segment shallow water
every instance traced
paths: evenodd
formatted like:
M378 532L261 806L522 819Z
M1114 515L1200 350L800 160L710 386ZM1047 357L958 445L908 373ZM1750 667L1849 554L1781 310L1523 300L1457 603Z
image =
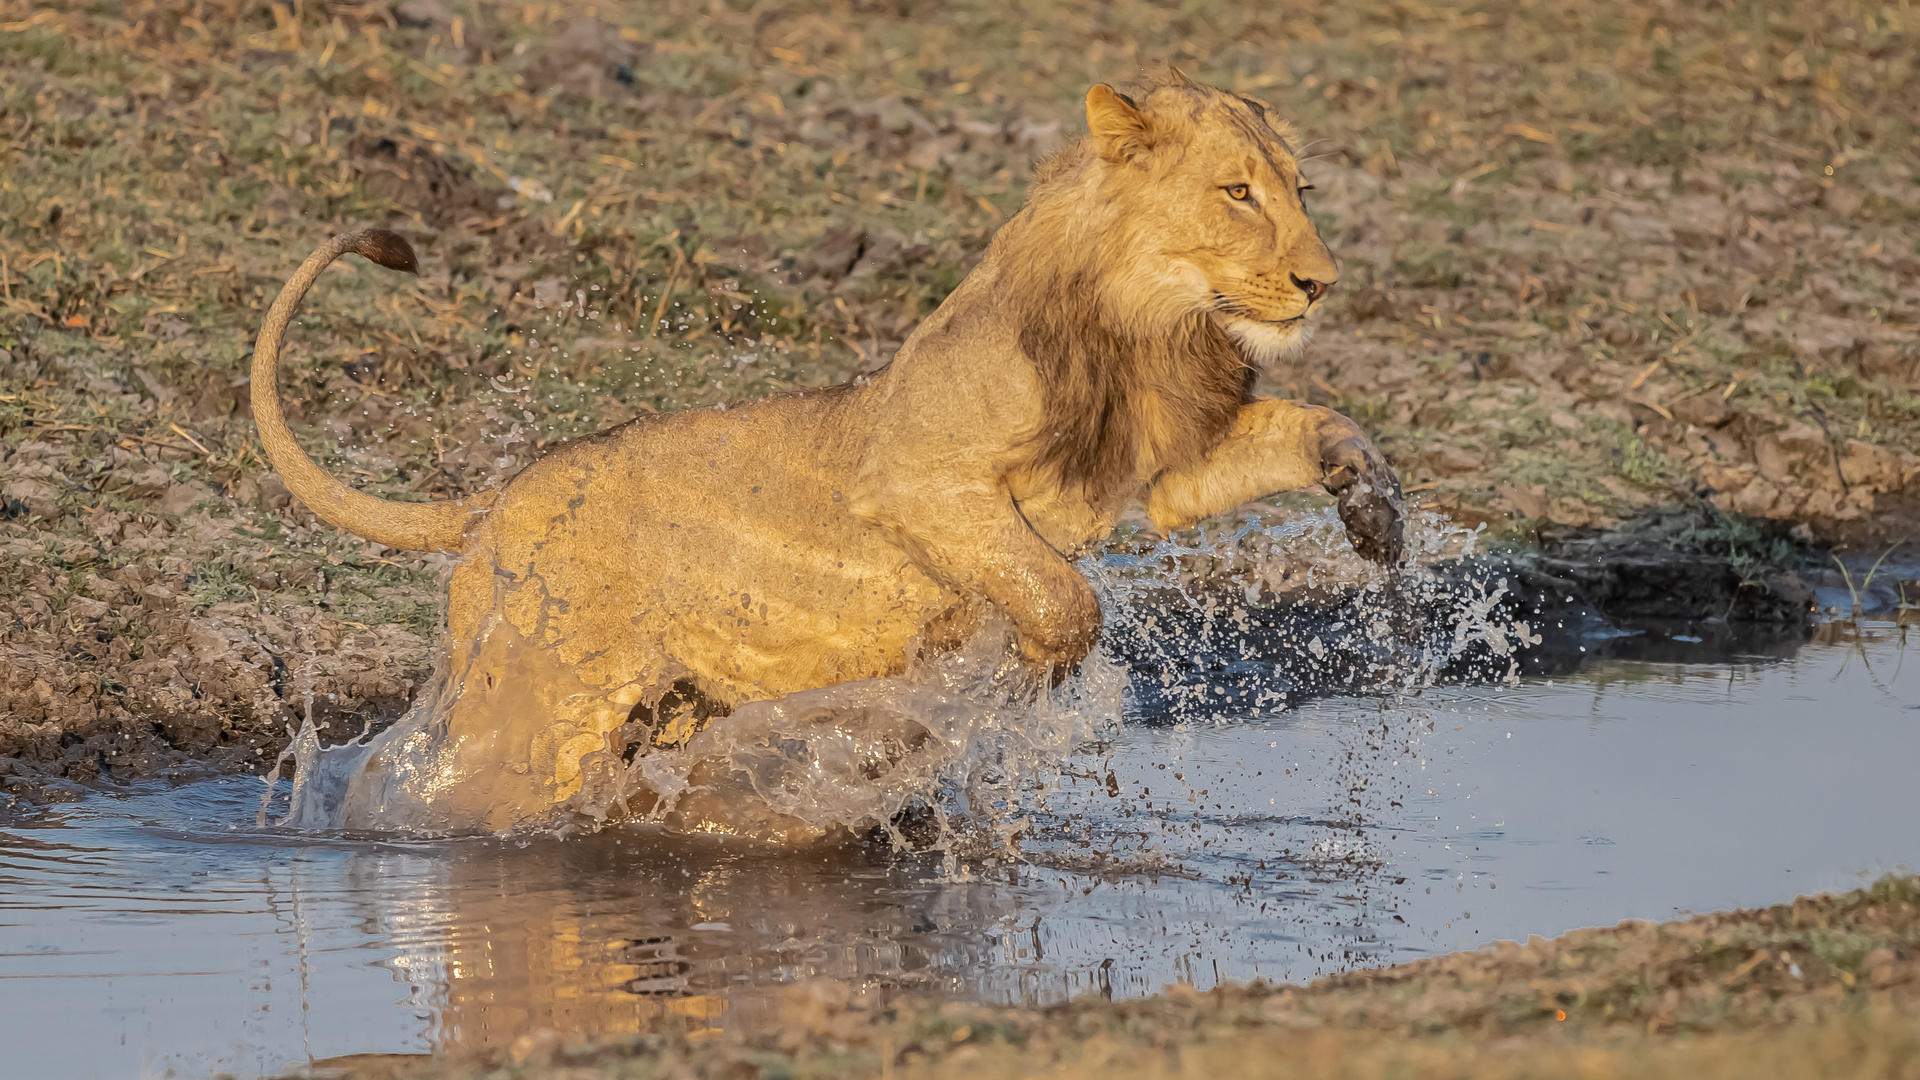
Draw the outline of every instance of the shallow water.
M1920 646L1906 629L1825 625L1811 643L1730 659L1710 642L1595 637L1570 647L1612 657L1548 681L1424 688L1416 699L1334 695L1215 723L1164 724L1138 716L1066 761L1060 781L1029 809L1023 861L943 867L937 855L892 854L884 843L794 854L627 825L576 837L395 842L306 839L252 826L261 785L243 777L94 798L0 825L0 1034L8 1075L55 1078L274 1073L313 1059L364 1052L485 1051L536 1028L600 1035L675 1026L750 1029L773 1022L783 985L828 976L881 996L905 991L987 1001L1050 1002L1087 993L1140 996L1174 980L1292 979L1585 925L1784 900L1797 893L1852 886L1886 867L1920 864L1920 796L1910 772L1920 753Z

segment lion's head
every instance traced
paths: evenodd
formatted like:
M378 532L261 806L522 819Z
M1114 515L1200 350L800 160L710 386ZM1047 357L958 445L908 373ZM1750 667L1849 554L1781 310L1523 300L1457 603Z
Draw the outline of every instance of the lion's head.
M1129 97L1101 84L1087 94L1090 136L1040 165L1025 209L995 237L999 287L1016 310L1022 351L1035 365L1045 394L1045 419L1036 437L1037 463L1098 501L1122 497L1139 477L1196 461L1220 440L1251 393L1256 365L1271 364L1304 343L1307 317L1337 278L1336 266L1304 210L1299 165L1286 140L1291 131L1250 98L1199 85L1167 67Z
M1339 277L1334 260L1309 219L1302 199L1307 186L1291 144L1292 129L1251 98L1194 83L1175 69L1165 68L1129 96L1101 83L1086 98L1089 139L1042 168L1036 180L1036 205L1045 206L1049 188L1078 187L1109 213L1081 221L1087 254L1099 259L1106 318L1113 321L1170 325L1203 311L1236 341L1251 362L1271 363L1298 347L1306 336L1306 319Z

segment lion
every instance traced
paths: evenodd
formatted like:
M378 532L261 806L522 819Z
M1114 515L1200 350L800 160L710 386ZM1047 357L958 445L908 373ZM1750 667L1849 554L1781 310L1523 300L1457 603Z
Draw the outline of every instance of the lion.
M253 406L263 446L290 491L324 521L387 547L457 554L449 585L447 676L460 703L441 723L452 766L442 826L501 831L579 799L590 772L674 742L740 704L902 672L917 655L958 646L994 608L1013 623L1018 659L1039 678L1057 678L1088 655L1102 630L1101 606L1074 559L1108 537L1126 508L1138 504L1159 530L1175 530L1269 493L1320 484L1333 495L1355 550L1385 565L1402 559L1402 499L1394 470L1356 423L1325 406L1253 395L1258 371L1298 351L1339 270L1308 216L1292 131L1251 98L1198 84L1169 68L1129 96L1101 83L1086 94L1087 136L1038 165L1025 206L998 230L981 262L878 372L843 385L785 393L738 405L645 417L555 449L498 488L453 501L402 504L354 492L307 457L286 427L276 386L277 359L291 315L327 264L349 251L396 271L416 272L413 250L395 233L373 228L329 239L289 279L264 320L252 366ZM486 643L509 630L515 647L483 660ZM724 808L696 825L725 830Z

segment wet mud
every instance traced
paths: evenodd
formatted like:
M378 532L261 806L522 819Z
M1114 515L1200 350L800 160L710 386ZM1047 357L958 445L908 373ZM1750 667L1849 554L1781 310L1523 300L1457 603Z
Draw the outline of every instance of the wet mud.
M1516 676L1562 676L1614 658L1718 663L1740 657L1789 655L1813 634L1817 616L1844 580L1824 550L1775 524L1731 519L1704 504L1650 511L1615 529L1547 525L1530 537L1437 559L1421 573L1391 576L1352 587L1311 581L1315 559L1296 549L1297 566L1277 566L1214 547L1210 565L1190 569L1179 584L1135 591L1107 635L1108 645L1133 673L1138 717L1173 722L1194 718L1180 707L1185 687L1214 695L1219 706L1290 705L1323 693L1411 690L1423 681L1450 683L1497 682ZM1858 614L1899 618L1900 575L1914 570L1896 562Z
M115 536L46 552L34 544L24 578L4 603L28 616L0 637L0 798L53 799L77 796L87 787L142 777L266 770L296 724L307 715L332 739L341 740L402 715L430 669L431 627L403 624L374 625L341 616L325 563L297 565L266 557L265 544L226 523L203 518L193 525L195 557L170 554L152 563L115 564ZM256 581L304 580L309 602L267 604L209 597L259 592L222 560L245 561L257 551ZM386 586L382 605L433 610L436 598L422 589ZM52 597L69 609L60 620L32 616Z

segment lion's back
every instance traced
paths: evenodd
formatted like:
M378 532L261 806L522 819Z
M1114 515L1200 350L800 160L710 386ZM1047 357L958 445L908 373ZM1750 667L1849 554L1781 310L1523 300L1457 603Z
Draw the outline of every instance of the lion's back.
M725 684L758 686L822 678L821 663L835 668L833 681L879 672L863 670L896 656L906 638L955 598L908 563L902 551L852 514L851 481L865 447L866 426L856 394L837 390L773 397L729 409L701 409L645 419L557 450L516 475L489 516L478 557L489 558L514 581L538 582L536 589L517 589L515 623L533 624L556 600L597 627L595 639L627 635L661 641L682 662Z

